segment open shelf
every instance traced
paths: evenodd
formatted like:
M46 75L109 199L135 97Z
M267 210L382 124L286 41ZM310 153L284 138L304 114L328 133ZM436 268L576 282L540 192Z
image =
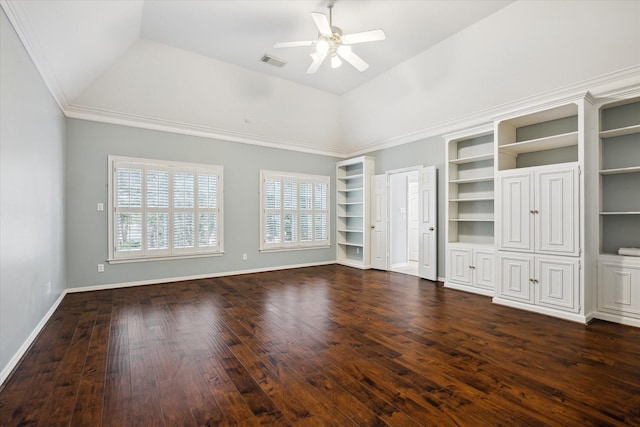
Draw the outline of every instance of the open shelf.
M456 202L460 203L469 202L492 201L495 199L492 197L476 197L474 198L453 198L448 200L451 202Z
M616 212L600 212L600 215L640 215L640 212L628 211L620 211Z
M494 176L485 176L481 177L474 178L460 179L452 180L448 181L451 183L458 184L472 183L479 182L493 181L494 180Z
M493 155L491 152L490 154L486 154L473 156L469 157L455 159L449 160L449 163L454 164L463 164L476 162L488 160L492 160L493 159Z
M635 134L640 133L640 124L638 125L626 126L626 127L608 130L600 131L600 137L604 139Z
M578 144L578 131L566 133L530 140L500 145L498 149L502 152L506 152L512 154L520 154L554 149L576 145Z
M640 166L635 166L633 167L616 168L610 169L605 169L600 171L601 176L602 175L618 174L633 173L639 173L640 171Z

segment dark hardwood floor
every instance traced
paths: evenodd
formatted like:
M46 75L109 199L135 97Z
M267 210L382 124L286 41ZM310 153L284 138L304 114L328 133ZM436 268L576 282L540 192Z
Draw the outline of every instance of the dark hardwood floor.
M489 298L446 289L433 283L402 274L359 270L338 266L327 266L67 295L0 394L0 425L84 426L297 425L498 426L556 425L565 426L640 425L640 329L599 321L585 326L492 304Z

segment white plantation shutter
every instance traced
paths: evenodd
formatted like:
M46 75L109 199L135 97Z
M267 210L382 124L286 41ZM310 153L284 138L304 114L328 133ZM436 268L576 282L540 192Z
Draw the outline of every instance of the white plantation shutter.
M112 209L110 243L112 259L154 258L214 253L222 253L222 167L206 165L162 162L151 160L110 157L113 172Z
M169 186L170 178L170 173L168 168L163 168L159 166L153 166L146 169L146 247L147 253L154 253L157 255L168 255L170 251L170 208L169 210L170 190Z
M218 220L219 216L218 201L218 186L219 176L217 172L213 171L201 171L198 175L198 248L203 251L217 249L220 244L218 234Z
M329 177L278 172L261 171L261 250L293 249L315 247L324 247L329 245L328 232L328 199Z
M142 254L143 250L142 215L143 210L142 201L143 181L142 183L143 169L140 165L123 163L116 169L115 178L115 196L116 200L115 221L115 240L116 250L120 253L126 253L136 255Z

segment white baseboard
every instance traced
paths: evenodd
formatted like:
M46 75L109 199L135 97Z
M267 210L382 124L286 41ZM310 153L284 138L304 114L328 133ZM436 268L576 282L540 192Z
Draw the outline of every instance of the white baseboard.
M335 264L337 262L333 260L331 261L318 262L290 265L266 267L253 269L230 271L197 275L163 278L140 281L108 284L70 288L65 291L68 293L72 293L111 289L140 286L173 282L213 278L238 275L273 271L300 268Z
M572 313L540 306L533 305L510 300L498 297L493 297L492 301L493 303L509 307L545 315L556 318L586 325L588 322L586 317L577 313Z
M3 369L0 372L0 389L14 369L19 363L25 354L31 346L62 301L67 292L64 290L40 321L18 350Z
M630 326L636 327L640 327L640 319L626 316L622 315L611 314L602 312L597 312L593 314L593 318L625 325Z

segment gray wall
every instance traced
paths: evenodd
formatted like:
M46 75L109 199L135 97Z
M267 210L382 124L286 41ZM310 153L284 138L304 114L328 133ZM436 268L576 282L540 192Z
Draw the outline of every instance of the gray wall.
M400 169L421 165L424 166L435 166L437 170L438 190L438 277L445 278L445 236L444 232L446 224L445 215L445 189L444 176L445 144L442 137L434 137L382 150L375 151L366 154L376 158L376 174L381 174L391 170Z
M65 286L64 215L64 168L65 120L3 11L0 14L0 379L7 374L8 364L63 291Z
M67 231L68 283L69 288L194 276L335 260L335 244L328 249L259 253L259 170L263 169L331 176L331 218L334 217L335 198L333 189L335 174L335 158L324 156L287 151L251 145L73 119L67 120ZM96 203L101 202L107 206L108 155L114 155L178 161L216 164L224 166L224 224L225 254L219 257L113 264L106 263L108 255L107 211L97 212ZM105 273L97 273L97 263L105 264ZM335 225L333 220L330 233L333 244L335 233ZM248 254L248 261L242 261L242 253Z

